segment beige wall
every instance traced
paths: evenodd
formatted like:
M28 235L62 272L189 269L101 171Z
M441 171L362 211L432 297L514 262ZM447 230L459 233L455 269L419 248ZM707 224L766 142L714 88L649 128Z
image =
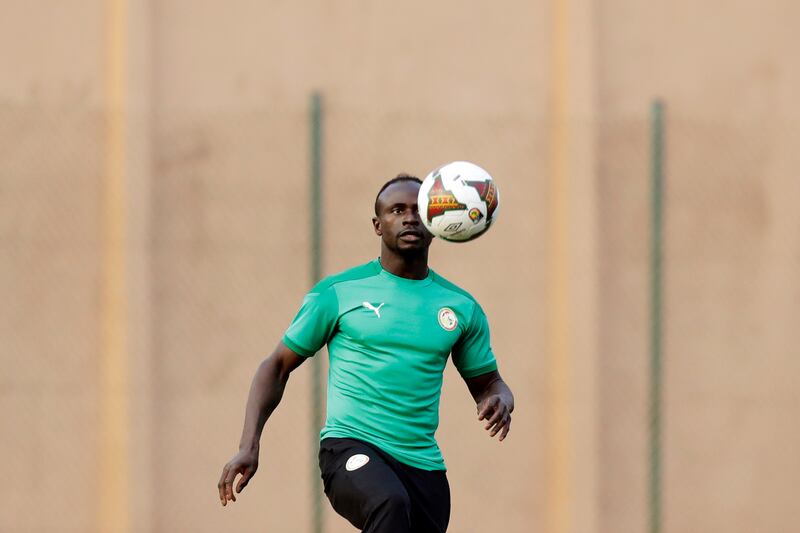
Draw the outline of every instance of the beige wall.
M601 502L607 531L636 531L645 518L646 470L646 358L648 327L648 189L648 141L647 106L654 95L666 100L667 128L665 254L664 531L791 531L798 514L790 496L800 465L793 451L800 443L797 425L798 332L793 325L798 308L798 191L796 146L800 138L797 101L798 73L791 56L799 43L790 23L800 14L797 3L728 1L723 7L678 1L662 5L619 1L603 3L599 16L599 107L603 126L599 133L601 200L601 307L606 308L601 325L601 417L606 430L601 433Z
M100 217L98 211L103 165L102 15L97 2L48 7L19 1L4 5L0 33L0 293L5 303L0 309L0 421L4 476L18 480L2 490L3 504L0 508L0 531L88 531L94 520L91 502L97 472L95 443L97 439L98 292L96 282L100 269Z
M797 156L800 78L793 61L798 6L783 0L757 6L741 0L717 7L681 1L663 5L623 0L489 4L477 2L193 2L168 0L128 3L121 49L111 47L112 2L10 3L0 27L0 286L8 304L0 312L0 423L7 480L0 492L0 532L309 531L314 452L309 421L310 364L298 369L263 438L260 473L235 505L222 509L215 494L219 470L237 447L248 383L257 364L276 343L308 287L308 106L311 90L322 91L325 109L324 272L332 273L377 256L379 245L368 224L376 188L400 170L422 175L441 162L467 157L487 167L501 184L501 223L482 239L464 246L434 243L432 267L472 292L487 310L502 371L518 401L512 434L502 445L487 439L474 419L472 401L452 366L446 371L439 438L447 461L454 502L451 532L635 533L647 529L649 106L656 95L667 102L667 147L663 531L789 532L797 522L791 482L798 476L798 330L792 326L800 308ZM110 250L122 252L124 344L108 341ZM116 174L126 182L124 202L115 215L125 222L126 241L108 241L108 186ZM128 450L110 455L108 406L120 416ZM104 377L116 353L128 380L116 389ZM326 532L351 531L326 505ZM114 112L114 67L121 66L121 115ZM123 504L117 528L105 517L114 502ZM109 481L121 467L130 473L121 490Z

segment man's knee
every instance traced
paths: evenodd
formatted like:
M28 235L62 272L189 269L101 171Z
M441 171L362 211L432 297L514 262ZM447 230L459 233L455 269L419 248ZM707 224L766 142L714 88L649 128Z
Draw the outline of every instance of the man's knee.
M397 490L388 493L375 500L374 504L369 513L366 526L364 531L395 531L399 532L404 531L410 531L410 522L411 504L409 496L405 490Z
M394 512L401 512L409 515L411 506L410 498L406 491L402 490L403 491L398 490L386 495L381 504Z

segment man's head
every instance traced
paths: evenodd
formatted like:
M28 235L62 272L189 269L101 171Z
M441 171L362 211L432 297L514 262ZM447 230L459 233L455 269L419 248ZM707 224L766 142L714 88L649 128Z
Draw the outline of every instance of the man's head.
M420 217L417 200L419 189L422 182L419 178L406 174L399 175L385 183L376 196L373 223L376 234L382 237L383 246L392 252L402 255L418 253L422 251L427 252L433 237L424 226Z

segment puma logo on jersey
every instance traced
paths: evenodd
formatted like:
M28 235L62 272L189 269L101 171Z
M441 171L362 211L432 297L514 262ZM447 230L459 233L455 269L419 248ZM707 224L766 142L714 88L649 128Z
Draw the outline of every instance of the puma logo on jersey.
M366 302L362 302L362 306L373 311L374 311L378 318L380 318L381 317L380 312L380 308L386 303L382 303L376 307L374 306L370 303L365 301Z

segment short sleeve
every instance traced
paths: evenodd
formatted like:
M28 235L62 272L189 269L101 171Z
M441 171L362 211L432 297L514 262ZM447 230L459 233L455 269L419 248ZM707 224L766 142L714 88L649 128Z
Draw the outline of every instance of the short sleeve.
M496 360L491 348L488 322L485 314L480 306L476 303L474 307L472 316L467 328L452 349L453 362L461 375L465 378L475 377L492 371L497 370Z
M333 333L338 317L338 301L334 287L329 287L318 292L313 289L304 299L300 309L283 336L283 343L298 355L305 357L311 357L325 345Z

